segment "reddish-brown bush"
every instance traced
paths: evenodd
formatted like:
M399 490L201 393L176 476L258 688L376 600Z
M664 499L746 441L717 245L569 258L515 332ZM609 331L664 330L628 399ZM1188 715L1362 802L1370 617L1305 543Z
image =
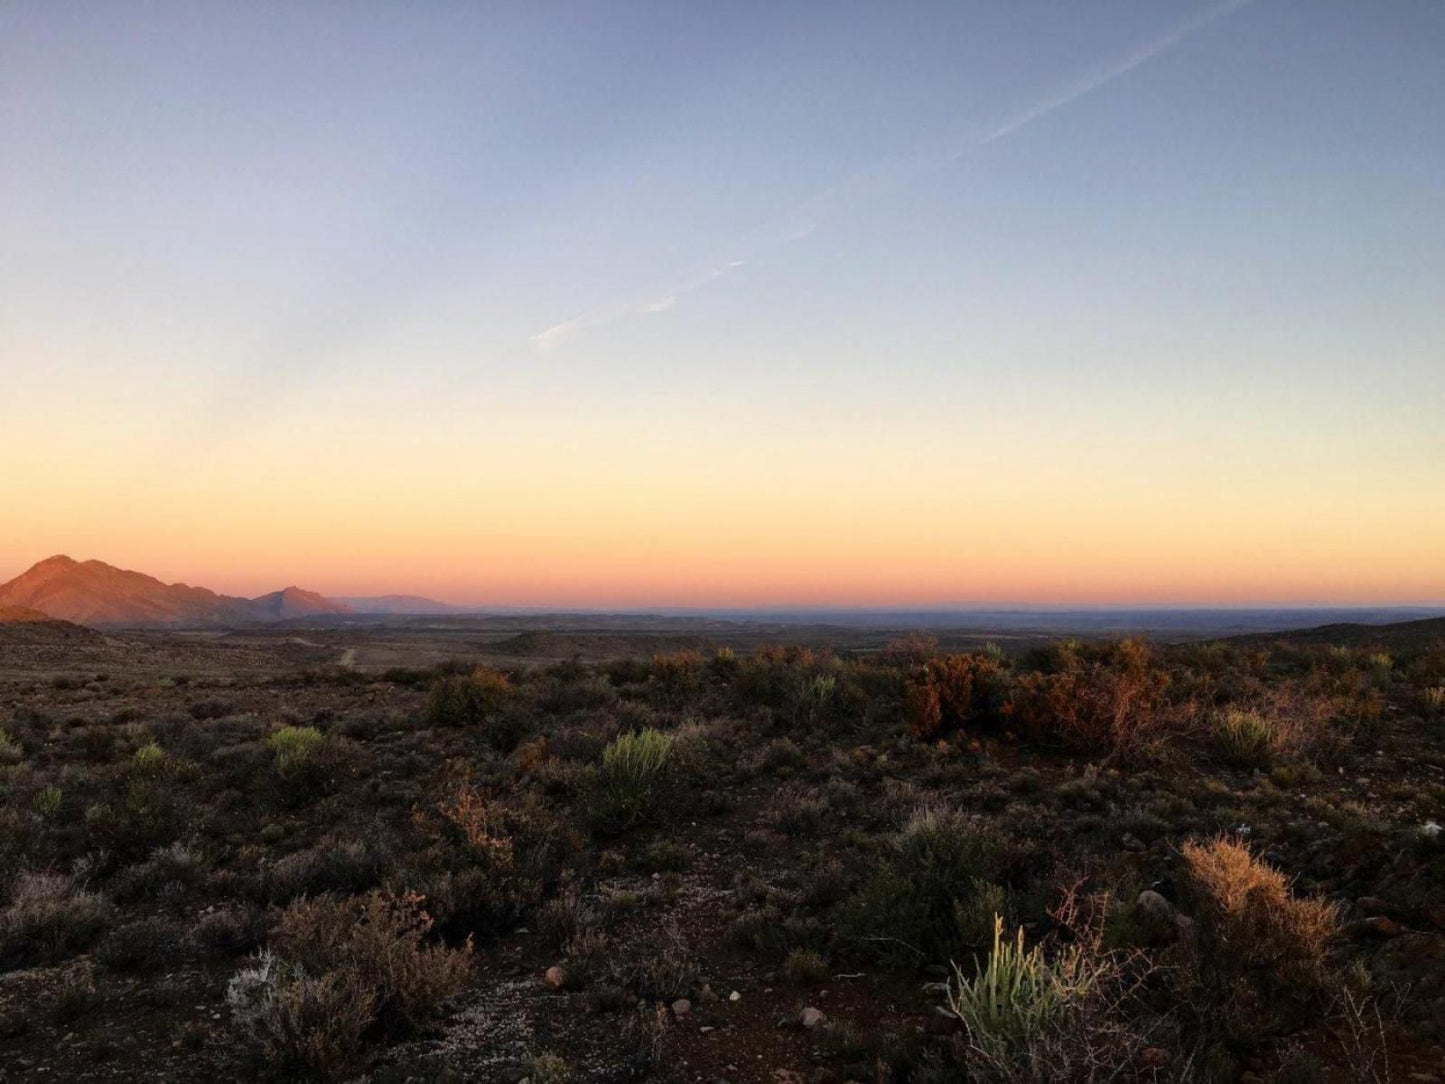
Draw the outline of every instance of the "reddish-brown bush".
M1005 681L1001 663L991 655L971 654L952 654L931 659L916 670L904 686L905 715L915 735L921 737L997 719Z
M1071 653L1063 670L1026 674L1014 682L1002 711L1016 730L1028 739L1061 746L1072 751L1118 755L1137 752L1162 730L1167 720L1163 708L1168 675L1154 664L1148 646L1138 641L1124 641L1090 653Z

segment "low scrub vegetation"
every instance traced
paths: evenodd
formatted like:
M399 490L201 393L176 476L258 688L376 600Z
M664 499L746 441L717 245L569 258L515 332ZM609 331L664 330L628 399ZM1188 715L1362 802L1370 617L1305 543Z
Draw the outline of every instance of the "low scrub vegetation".
M606 831L616 832L636 825L654 816L659 810L670 788L673 738L651 728L638 732L621 735L603 750L600 769L597 774L593 810L597 823Z
M919 639L840 650L794 644L715 651L699 639L647 636L601 662L254 671L204 667L188 641L185 671L11 679L0 709L0 1076L247 1080L778 1080L1099 1084L1103 1081L1370 1084L1428 1078L1440 1065L1445 879L1444 645L1393 649L1250 641L1174 645L1072 641L972 651Z
M295 902L281 914L272 938L272 947L232 978L226 996L239 1031L277 1068L311 1071L332 1079L344 1079L364 1064L365 1043L418 1026L464 985L471 973L470 943L459 951L426 941L432 924L418 897L375 892L353 900L328 896Z

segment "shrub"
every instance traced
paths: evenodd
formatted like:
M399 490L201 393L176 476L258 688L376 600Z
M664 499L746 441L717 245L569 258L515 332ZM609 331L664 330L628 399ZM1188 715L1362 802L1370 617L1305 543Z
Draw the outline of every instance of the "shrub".
M472 857L486 865L508 871L512 868L514 856L513 842L503 827L500 807L487 799L479 789L462 783L449 799L439 804L438 811L442 818L456 833Z
M226 996L234 1024L245 1041L257 1047L277 1067L288 1071L302 1068L331 1079L345 1079L362 1065L362 1039L374 1021L376 1004L370 991L352 989L340 975L309 976L298 966L266 952L259 956L256 964L237 973L228 984Z
M1427 688L1424 692L1424 700L1428 711L1435 716L1445 714L1445 686Z
M478 667L469 674L440 676L433 684L429 692L425 713L427 724L432 727L442 728L480 725L506 705L513 691L511 683L505 674L487 667Z
M191 717L198 721L204 721L217 719L232 713L235 709L230 702L215 698L211 698L192 703L187 710Z
M392 858L384 847L371 840L339 840L328 838L311 848L295 852L277 861L262 878L261 893L272 902L285 903L304 895L314 895L329 892L355 893L371 888L380 882Z
M131 768L134 775L144 779L153 779L159 776L163 770L166 760L166 754L159 744L154 741L150 741L137 749L131 758Z
M608 831L622 831L646 820L655 814L670 781L669 764L673 742L671 737L656 730L646 729L639 732L621 735L603 750L601 767L597 778L592 812L600 827Z
M798 985L809 986L821 985L829 980L831 973L827 963L819 953L810 949L799 948L791 950L784 961L783 970L789 981Z
M150 972L161 969L169 957L174 961L180 941L176 928L165 919L151 918L126 924L113 930L102 939L95 949L95 957L105 967L118 972Z
M1227 1026L1252 1033L1264 1033L1278 1023L1290 1000L1307 1000L1323 991L1327 975L1326 949L1339 927L1337 906L1325 900L1293 897L1284 874L1257 860L1243 844L1222 837L1208 842L1188 842L1181 848L1186 872L1182 888L1198 923L1200 978L1225 1004Z
M535 1084L574 1084L579 1079L576 1070L565 1059L553 1053L543 1052L532 1056L528 1061L527 1072L528 1078Z
M955 654L930 659L916 670L905 687L904 704L906 717L914 734L919 737L926 737L940 731L951 731L986 720L992 721L1000 710L1003 685L1002 667L996 657L982 654Z
M264 937L267 925L265 916L259 909L229 905L219 907L202 914L191 928L190 937L197 949L205 955L217 957L238 955L256 948Z
M1059 669L1023 675L1014 682L1001 712L1021 734L1037 741L1058 745L1076 752L1128 756L1140 753L1166 723L1160 710L1168 676L1153 666L1149 647L1137 641L1120 641L1088 655L1066 644L1056 648L1059 658L1051 663Z
M0 728L0 765L12 765L20 763L24 758L24 748L4 730Z
M1077 946L1066 948L1052 964L1045 960L1041 945L1026 950L1022 926L1012 942L1002 938L1003 919L995 916L992 950L986 964L969 980L955 963L947 994L949 1009L966 1025L971 1042L990 1061L998 1065L1027 1050L1052 1029L1059 1027L1070 1010L1091 996L1103 970Z
M255 965L236 974L226 994L238 1030L281 1068L303 1067L336 1080L352 1074L363 1065L363 1043L368 1037L388 1037L420 1024L465 983L471 973L470 942L461 951L426 943L432 920L420 906L420 897L373 892L362 898L345 899L329 896L295 902L281 914L273 939L273 950L262 954Z
M273 754L276 771L284 778L291 778L306 772L312 768L325 741L323 735L313 726L287 726L279 728L267 737L267 745Z
M991 884L1001 869L1001 842L990 828L958 811L927 808L916 811L903 829L891 842L887 853L852 904L843 924L846 932L886 960L917 963L947 959L987 934L977 928L975 900L985 893L995 900L997 890Z
M57 874L25 872L16 876L9 903L0 914L0 964L22 964L59 960L89 945L109 921L111 907L98 895L79 889L69 877Z
M1269 722L1256 712L1230 709L1216 719L1213 729L1214 741L1227 761L1239 767L1266 767L1272 759L1275 749L1275 734Z
M53 820L60 812L63 802L63 791L59 786L52 784L39 788L32 797L32 806L35 812L42 818L46 820Z
M704 659L699 651L684 650L668 654L656 654L653 659L651 680L660 700L670 705L680 705L697 694L701 687L704 673Z

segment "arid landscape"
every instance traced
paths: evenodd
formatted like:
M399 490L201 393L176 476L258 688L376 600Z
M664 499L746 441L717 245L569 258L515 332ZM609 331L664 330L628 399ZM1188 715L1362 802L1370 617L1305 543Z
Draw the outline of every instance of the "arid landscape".
M1445 1084L1445 4L1438 0L861 0L814 2L0 0L0 1084Z
M0 625L0 879L0 1076L15 1080L730 1081L735 1082L1440 1081L1445 991L1445 619L1189 642L1039 638L966 650L915 634L804 629L769 647L758 629L610 618L444 625L287 623L230 630L88 628L12 607Z

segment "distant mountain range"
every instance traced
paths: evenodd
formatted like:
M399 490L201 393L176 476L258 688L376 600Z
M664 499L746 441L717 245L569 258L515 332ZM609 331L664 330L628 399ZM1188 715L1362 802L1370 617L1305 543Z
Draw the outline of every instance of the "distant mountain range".
M61 555L44 560L0 587L0 606L30 610L51 618L86 625L220 627L282 621L293 618L352 613L350 606L295 586L250 599L218 594L205 588L164 582L143 573L120 569L97 560L80 561Z
M407 595L385 595L361 597L344 597L333 600L344 605L357 614L389 615L453 615L477 612L473 608L457 606L421 596Z

